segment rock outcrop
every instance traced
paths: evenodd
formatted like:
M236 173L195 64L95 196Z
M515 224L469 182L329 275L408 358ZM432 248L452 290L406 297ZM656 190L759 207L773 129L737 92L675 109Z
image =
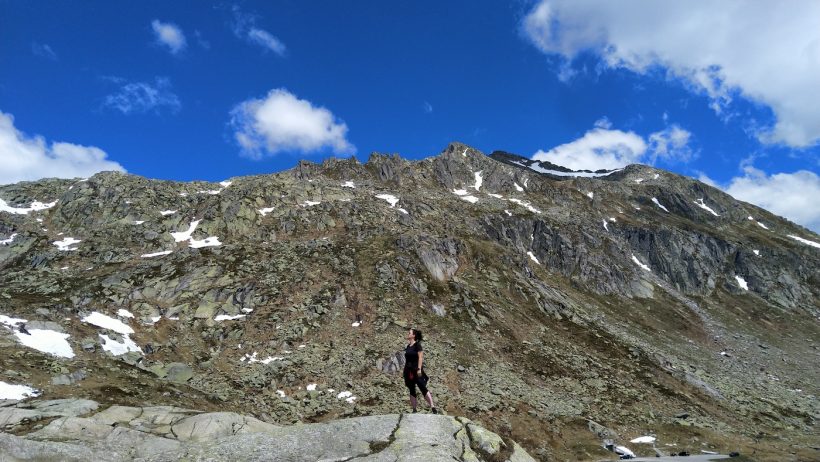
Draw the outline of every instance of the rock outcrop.
M197 411L166 406L142 407L112 406L97 413L98 404L84 400L58 400L0 408L0 416L5 416L5 423L17 418L17 424L38 422L57 417L38 429L16 435L0 432L0 460L121 461L169 462L181 460L219 460L313 462L322 460L413 461L453 460L474 462L503 460L511 462L535 461L517 443L503 439L468 419L437 415L410 414L369 416L294 426L277 426L231 412L202 413ZM9 416L22 409L30 411L24 419Z

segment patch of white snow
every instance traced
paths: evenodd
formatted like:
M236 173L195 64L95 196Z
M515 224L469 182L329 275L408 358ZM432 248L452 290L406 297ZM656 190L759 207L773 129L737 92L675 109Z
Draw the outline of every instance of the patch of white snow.
M175 214L178 211L174 210L162 210L164 211L160 211L159 213L164 216Z
M340 186L350 188L355 188L355 183L352 181L347 181Z
M170 250L166 251L161 251L153 253L143 254L142 253L141 258L150 258L154 257L167 255L173 252Z
M488 195L495 198L502 199L503 197L503 196L498 194L492 193L488 193Z
M22 400L26 398L36 397L40 395L39 391L29 386L22 385L9 384L0 380L0 400Z
M669 213L669 210L664 206L660 203L656 197L652 197L652 202L656 204L659 208L663 209L665 212Z
M652 436L641 436L630 440L631 443L635 443L650 444L656 441L656 438Z
M468 195L464 196L460 196L460 199L474 204L478 202L480 200L476 197L471 195Z
M243 314L235 315L226 315L222 314L224 315L217 315L214 319L214 321L237 320L245 317L247 316Z
M303 204L304 207L308 207L318 205L322 202L318 201L314 201L306 200Z
M809 245L813 247L820 248L820 243L803 238L798 236L793 235L789 235L787 236L798 241L805 244Z
M763 223L758 221L757 224L761 227L767 230L769 230L769 228Z
M0 199L0 212L7 212L13 214L21 214L26 215L33 211L38 211L43 210L54 207L57 202L56 200L50 203L44 203L37 201L32 202L29 207L13 207L9 206L6 200Z
M651 270L649 266L644 264L633 254L632 255L632 259L634 263L635 263L643 269L647 271L651 272Z
M525 190L516 182L514 182L514 186L517 191L522 192Z
M588 192L586 195L591 199L595 198L594 197L594 193L592 192Z
M709 212L715 216L721 216L717 213L711 208L706 205L705 204L704 198L701 198L696 201L693 202L701 208Z
M267 207L269 208L264 208L258 209L258 212L263 216L264 216L271 212L276 208L272 207Z
M740 288L747 291L749 290L748 285L745 279L739 275L735 275L735 278Z
M536 213L540 214L541 212L540 210L536 209L528 202L515 198L510 198L509 201L516 203L524 207L530 211L534 213Z
M477 191L479 190L483 183L483 179L482 172L484 171L479 171L474 173L475 183L473 187Z
M123 342L118 342L112 339L105 334L98 334L101 340L101 345L104 351L107 351L111 353L115 356L119 356L127 353L131 351L140 352L142 351L139 347L127 334L123 335Z
M535 256L532 252L533 251L528 251L527 254L531 260L540 265L540 262Z
M389 203L391 208L395 207L395 205L399 202L399 198L393 195L389 194L379 194L374 197L384 200Z
M13 233L10 237L6 239L0 240L0 245L7 245L11 244L11 243L18 234L17 233Z
M59 251L72 251L79 250L75 247L71 249L71 246L77 243L81 242L81 240L78 240L72 237L67 237L58 241L53 241L53 245L57 246Z
M95 311L81 320L84 322L106 329L108 329L121 334L129 334L134 333L134 330L129 326L121 321Z
M308 384L306 387L307 392L308 391L312 391L316 390L317 386L317 384L315 383L311 384Z
M134 315L129 311L125 309L118 309L117 314L118 316L126 318L134 318Z

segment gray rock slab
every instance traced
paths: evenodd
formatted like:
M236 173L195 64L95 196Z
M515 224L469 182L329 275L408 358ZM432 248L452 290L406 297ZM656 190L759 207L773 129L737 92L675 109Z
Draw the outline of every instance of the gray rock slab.
M127 423L141 416L143 412L143 408L114 405L92 416L95 421L108 425L112 425L116 423Z
M270 432L280 427L263 422L251 417L247 417L231 412L215 412L188 417L172 425L172 431L179 441L212 441L216 439L241 433Z
M58 400L40 401L34 401L27 404L44 415L42 416L81 416L89 413L99 408L99 404L95 401L86 399L56 399Z
M30 420L34 421L39 420L43 417L40 412L35 410L10 407L12 408L0 408L0 427L3 427L15 425L25 420Z
M86 445L54 442L40 442L13 435L0 432L0 461L25 461L29 460L49 462L53 461L76 462L94 461L107 462L116 462L125 460L124 456L115 451L101 454Z

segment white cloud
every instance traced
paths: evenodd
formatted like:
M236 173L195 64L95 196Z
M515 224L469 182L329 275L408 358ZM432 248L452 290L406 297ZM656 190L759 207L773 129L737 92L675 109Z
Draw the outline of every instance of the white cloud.
M649 151L650 155L649 164L655 164L658 158L662 159L668 162L676 161L685 162L692 160L694 154L689 145L691 133L677 125L674 124L661 131L650 134L648 139L650 148Z
M327 148L338 154L352 154L357 150L346 138L348 128L345 123L338 119L325 107L317 107L307 100L299 99L285 89L273 89L262 99L251 99L238 104L231 112L231 124L235 131L234 135L244 154L252 158L259 159L266 154L271 155L284 151L312 152Z
M167 47L172 54L177 54L186 48L187 42L184 34L182 31L176 24L168 22L162 22L156 19L154 19L151 24L157 42Z
M86 177L101 171L126 171L118 162L108 160L105 152L97 147L85 146L62 142L52 142L50 147L41 136L29 137L14 127L14 116L0 111L0 180L0 184L5 184L51 177L67 178Z
M105 97L103 105L120 111L124 114L139 113L145 113L154 110L158 110L164 107L173 112L180 111L181 103L178 97L171 89L171 84L168 78L157 78L153 84L142 82L132 82L124 83L118 91ZM109 79L120 83L124 82L119 79Z
M260 45L269 50L281 56L285 55L286 49L284 44L277 38L268 32L254 27L247 32L247 39L251 42Z
M816 25L820 12L820 2L812 0L793 0L784 8L770 2L751 2L739 0L699 1L672 0L660 2L629 0L619 2L566 0L543 0L531 10L521 23L524 36L543 52L571 60L581 52L592 51L602 56L604 65L644 73L653 69L665 69L670 76L681 79L692 89L709 97L714 110L723 112L737 95L770 107L776 118L774 125L756 134L763 142L782 143L796 147L810 146L820 141L820 94L816 89L820 76L820 28Z
M575 170L586 169L591 170L619 168L629 164L638 162L647 149L647 145L643 138L633 132L627 132L596 127L588 131L580 138L568 143L556 147L546 152L540 150L531 158L537 160L543 160Z
M287 49L283 42L269 32L256 26L257 15L245 13L240 10L238 6L233 6L234 20L232 27L234 34L238 37L245 40L250 43L258 45L281 56L286 54Z
M724 190L737 199L751 203L787 218L816 232L820 232L820 207L816 207L816 198L820 196L820 177L813 172L802 170L792 173L778 173L769 175L762 171L751 166L745 166L743 176L733 178Z
M667 163L684 162L691 160L694 155L689 145L691 133L675 124L657 132L651 133L646 141L642 136L630 131L626 132L611 128L612 124L606 116L594 122L594 128L588 131L580 138L553 148L548 151L538 150L531 159L546 161L575 170L592 170L620 168L630 164L643 162L653 165L660 159Z
M34 41L31 46L32 52L34 55L54 61L58 60L57 56L53 49L47 44L41 44Z
M428 113L428 114L433 112L433 107L429 102L425 101L424 100L423 108L426 113Z

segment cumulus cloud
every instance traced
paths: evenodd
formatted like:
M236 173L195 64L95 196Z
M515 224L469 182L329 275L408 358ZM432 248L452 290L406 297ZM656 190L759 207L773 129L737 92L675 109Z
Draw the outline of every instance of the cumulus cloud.
M649 151L650 154L649 163L654 165L659 158L669 162L688 162L694 157L694 153L690 146L691 133L677 125L674 124L661 131L650 134L648 138L650 148Z
M185 49L187 45L187 41L183 32L176 24L168 22L162 22L155 18L151 23L155 38L158 43L168 48L169 51L173 54L177 54Z
M740 96L769 107L776 118L774 125L757 132L762 142L786 144L795 147L806 147L820 142L820 93L816 89L820 76L820 28L816 25L820 12L820 2L809 0L790 1L787 8L775 8L771 2L750 2L739 0L699 1L672 0L661 2L630 0L616 2L573 0L542 0L524 18L521 25L522 34L544 53L570 61L581 52L597 52L605 66L645 73L654 69L664 69L669 76L680 79L690 88L709 97L712 108L719 112L725 111L734 97Z
M265 50L273 52L280 56L285 56L287 49L283 42L269 32L256 26L256 22L257 16L242 12L237 6L233 6L234 20L232 27L234 34L238 37L252 44L262 46Z
M47 44L41 44L34 41L31 46L32 52L34 55L53 61L57 61L58 59L57 55L51 47Z
M535 160L543 160L575 170L588 169L586 170L612 169L619 168L629 164L638 162L647 149L647 145L643 138L635 133L596 127L588 131L580 138L568 143L560 145L545 152L541 149L531 158Z
M0 166L0 184L5 184L51 177L67 178L86 177L101 171L126 171L119 163L107 159L107 154L97 147L85 146L62 142L52 142L49 146L43 137L37 136L29 137L14 127L14 116L0 111Z
M820 196L820 177L813 172L802 170L792 173L778 173L770 175L752 166L747 166L743 169L744 175L732 179L727 186L723 188L726 192L736 198L756 205L787 218L816 232L820 233L820 207L816 207L816 198Z
M548 151L538 150L531 159L546 161L575 170L592 170L620 168L633 163L647 163L653 165L659 160L669 163L686 162L694 157L690 144L691 133L675 124L668 126L664 129L650 134L647 139L631 131L626 132L612 128L612 124L607 117L602 117L594 123L594 128L588 131L580 138L553 148Z
M433 112L433 107L430 102L424 101L423 108L425 113L429 113L428 114Z
M244 155L255 159L285 151L312 152L327 148L338 154L353 154L357 150L346 138L348 128L346 124L336 118L327 108L314 106L310 101L299 99L285 89L273 89L263 99L250 99L235 106L231 112L231 125L234 130L234 136Z
M157 78L153 84L145 82L127 82L116 78L111 80L121 85L118 91L105 97L103 106L120 111L124 114L139 113L145 113L151 111L158 111L164 108L174 112L180 111L181 105L179 98L172 90L170 80L166 78Z

